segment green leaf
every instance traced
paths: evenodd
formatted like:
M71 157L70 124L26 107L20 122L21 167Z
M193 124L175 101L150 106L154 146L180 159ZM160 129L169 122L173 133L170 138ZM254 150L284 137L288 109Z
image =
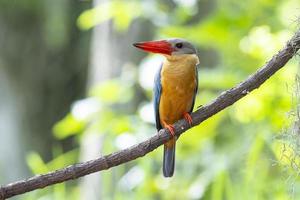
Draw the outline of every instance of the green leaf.
M82 131L85 125L86 124L82 121L77 120L72 114L69 114L60 121L54 125L53 132L55 137L59 139L63 139L72 135L74 135Z
M45 173L49 171L49 169L42 159L38 153L34 152L30 152L26 157L27 164L32 172L35 174L40 174Z

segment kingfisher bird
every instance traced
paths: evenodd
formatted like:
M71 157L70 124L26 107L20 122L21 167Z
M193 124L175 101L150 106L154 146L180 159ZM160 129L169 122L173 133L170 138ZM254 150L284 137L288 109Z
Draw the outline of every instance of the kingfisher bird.
M181 118L185 118L190 125L193 123L190 114L193 109L198 88L198 76L197 65L199 64L199 60L196 49L191 43L183 39L174 38L174 39L159 40L134 43L134 46L148 52L162 54L165 58L162 64L156 75L154 85L154 106L156 123L156 127L158 131L163 128L167 128L172 136L170 140L164 144L163 163L163 175L166 177L172 177L174 173L175 159L175 144L177 139L175 135L174 127L172 125Z

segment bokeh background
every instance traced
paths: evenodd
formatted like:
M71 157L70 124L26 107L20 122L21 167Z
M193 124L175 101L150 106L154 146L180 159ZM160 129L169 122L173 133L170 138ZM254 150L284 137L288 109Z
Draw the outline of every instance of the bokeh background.
M153 76L163 58L157 55L149 55L132 47L132 42L175 37L186 38L198 48L201 63L199 69L199 91L195 107L208 103L222 92L243 80L260 67L283 46L297 28L300 5L300 0L254 0L250 1L230 0L142 0L93 0L0 0L0 183L4 184L66 166L73 163L99 157L142 141L155 133L153 111L151 102L152 96ZM261 87L232 106L182 135L177 144L176 169L174 178L164 179L161 172L162 147L144 157L109 170L76 180L28 193L14 199L62 200L67 199L194 199L231 200L298 199L300 195L299 174L299 158L300 151L298 101L300 85L297 76L299 58L294 59Z

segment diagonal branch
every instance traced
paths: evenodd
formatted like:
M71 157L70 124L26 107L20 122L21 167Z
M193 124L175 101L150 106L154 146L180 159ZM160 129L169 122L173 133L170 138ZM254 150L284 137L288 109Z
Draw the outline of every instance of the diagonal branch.
M163 129L159 133L136 145L90 161L79 163L45 174L35 176L31 178L13 183L0 187L0 200L4 199L58 183L64 182L69 180L74 179L93 173L111 168L143 156L152 151L170 139L171 137L167 130ZM286 46L275 55L261 68L235 87L224 92L210 103L200 108L191 115L195 126L229 106L248 94L248 93L257 88L261 85L270 77L281 68L296 54L300 47L300 30L298 30L292 38L287 42ZM180 120L174 124L176 136L178 136L190 128L189 124L183 120Z

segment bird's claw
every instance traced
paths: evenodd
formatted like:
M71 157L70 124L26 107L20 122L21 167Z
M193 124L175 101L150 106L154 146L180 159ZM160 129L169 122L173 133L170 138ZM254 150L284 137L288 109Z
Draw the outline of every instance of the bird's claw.
M166 125L165 128L167 128L169 132L172 137L175 137L175 129L173 125Z
M186 113L183 114L183 115L185 119L189 124L191 127L193 123L193 122L192 118L190 114L186 112Z

